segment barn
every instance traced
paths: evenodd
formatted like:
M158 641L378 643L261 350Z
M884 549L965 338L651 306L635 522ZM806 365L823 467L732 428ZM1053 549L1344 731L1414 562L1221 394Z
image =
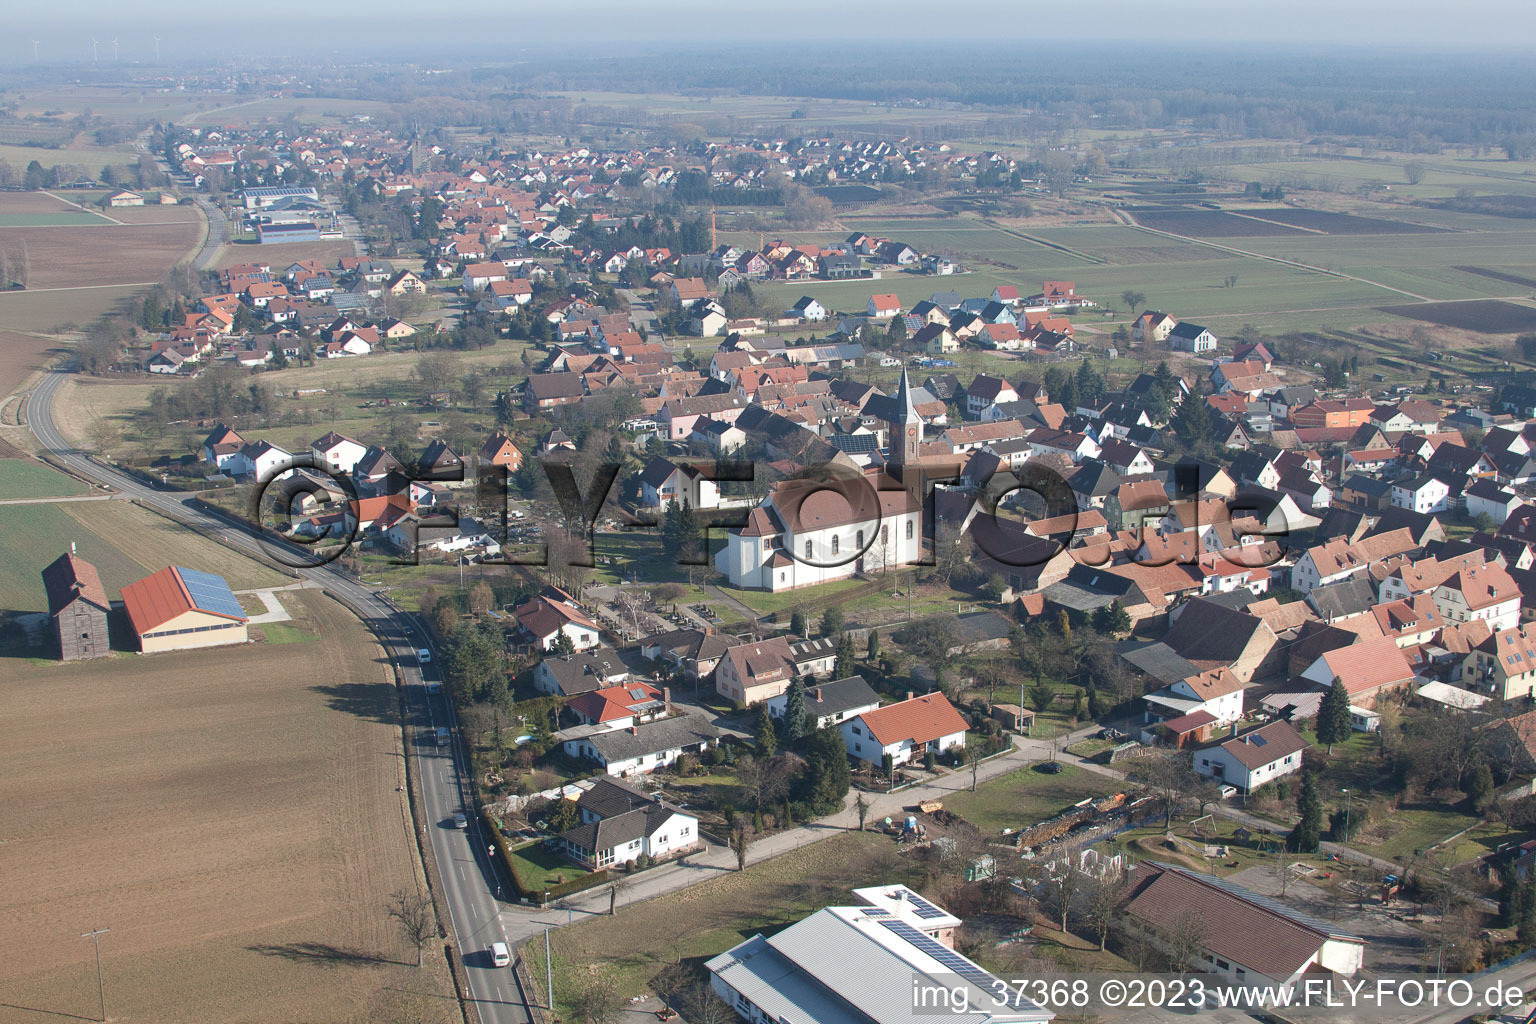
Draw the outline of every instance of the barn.
M220 576L175 566L169 566L122 589L123 602L141 651L149 653L246 642L248 619L226 581Z

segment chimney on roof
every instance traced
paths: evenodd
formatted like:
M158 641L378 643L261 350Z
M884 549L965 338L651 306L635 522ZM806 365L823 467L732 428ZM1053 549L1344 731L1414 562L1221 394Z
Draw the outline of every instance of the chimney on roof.
M815 689L815 701L819 703L823 701L822 688L818 685Z
M638 734L638 729L636 725L631 725L629 729L631 734L637 736Z
M71 549L70 553L73 557L76 553L76 543L71 540Z
M1232 738L1237 736L1238 725L1237 721L1233 721L1230 725L1230 730L1229 734Z
M913 699L914 695L913 691L907 691L905 699L909 701Z

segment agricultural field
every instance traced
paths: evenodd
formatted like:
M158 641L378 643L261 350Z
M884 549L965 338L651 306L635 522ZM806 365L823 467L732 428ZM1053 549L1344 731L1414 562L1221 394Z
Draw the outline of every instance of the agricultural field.
M1462 302L1445 302L1383 307L1381 311L1397 316L1422 321L1439 326L1488 334L1503 334L1536 329L1536 308L1498 300L1482 300Z
M71 664L12 661L7 666L7 709L0 740L14 760L0 787L4 827L0 870L11 883L0 896L0 977L7 1020L96 1018L97 994L91 944L78 937L92 926L112 928L101 944L107 1011L113 1020L418 1020L447 1023L458 1016L447 969L430 949L423 969L384 910L389 893L422 885L405 798L394 686L373 638L344 609L319 594L284 595L306 627L327 636L327 644L260 644Z
M1393 220L1311 209L1281 208L1265 208L1257 210L1234 211L1246 216L1334 235L1373 235L1403 233L1438 233L1449 229L1399 220Z
M217 270L255 261L268 262L286 267L290 263L306 259L313 259L333 268L342 256L356 256L356 248L352 240L348 239L266 245L258 245L253 239L247 242L235 242L224 247L218 258L209 268Z
M0 398L10 394L18 387L36 370L46 364L50 352L59 346L54 340L36 335L11 331L0 331ZM0 295L0 321L9 324L11 320L6 314L10 299L17 297L18 292L10 295Z
M1221 211L1190 210L1134 209L1127 212L1140 224L1151 229L1204 239L1260 237L1270 235L1289 235L1299 233L1298 229L1276 222L1262 221Z
M95 226L49 227L17 227L0 225L0 248L15 253L25 244L30 260L29 291L65 288L93 288L158 283L172 266L186 258L203 238L199 221L185 220L177 222L127 225L105 223Z
M169 564L176 564L224 575L234 589L281 585L292 582L291 577L262 562L255 561L125 500L0 505L0 587L6 608L27 612L45 610L48 601L39 575L42 569L75 542L79 555L97 566L106 589L113 596L125 585Z
M90 491L89 486L42 463L24 459L0 458L0 498L43 497L57 497L84 494Z

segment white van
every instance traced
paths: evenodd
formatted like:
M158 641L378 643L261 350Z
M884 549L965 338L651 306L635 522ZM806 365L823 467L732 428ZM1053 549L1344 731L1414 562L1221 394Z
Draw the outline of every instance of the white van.
M490 953L492 961L494 967L500 968L510 966L511 961L509 948L504 942L493 942L490 947Z

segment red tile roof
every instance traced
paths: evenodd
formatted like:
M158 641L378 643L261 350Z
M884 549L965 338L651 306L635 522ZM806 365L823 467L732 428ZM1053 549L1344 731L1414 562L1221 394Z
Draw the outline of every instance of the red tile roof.
M916 744L924 744L944 736L967 731L967 723L942 694L934 693L913 698L864 713L860 717L872 735L883 747L908 740Z
M135 632L141 634L149 632L189 611L195 611L246 622L244 616L234 616L198 607L180 574L181 570L175 566L169 566L123 588L122 599Z

